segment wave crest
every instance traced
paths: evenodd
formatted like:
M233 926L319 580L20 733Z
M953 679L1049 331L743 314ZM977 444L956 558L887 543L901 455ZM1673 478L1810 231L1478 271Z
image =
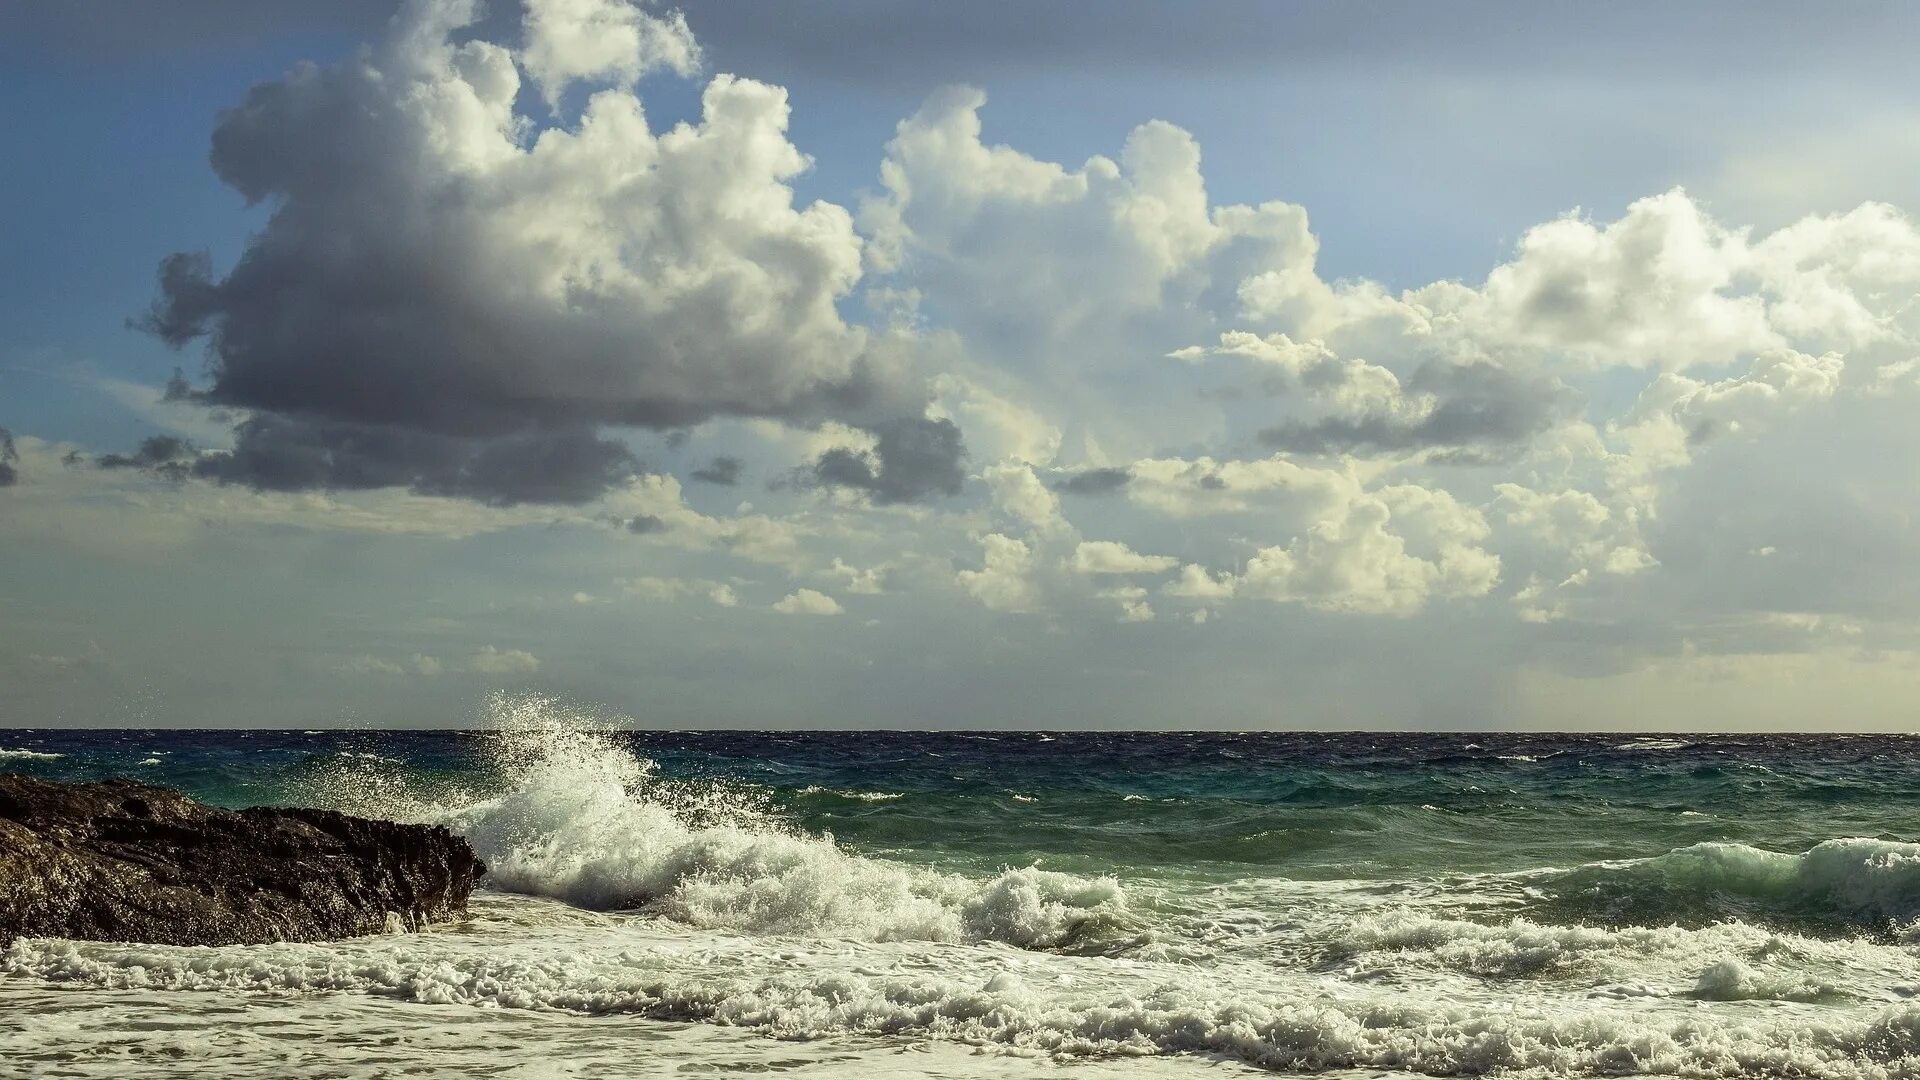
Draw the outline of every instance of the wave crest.
M1554 903L1614 921L1703 923L1739 916L1832 929L1870 929L1911 937L1920 918L1920 844L1865 838L1828 839L1801 854L1774 852L1736 843L1714 842L1697 844L1646 859L1597 863L1551 875L1544 884Z
M551 698L494 698L486 751L503 786L487 797L454 797L442 804L386 800L379 812L445 823L466 837L489 866L487 884L506 891L546 896L593 910L637 909L693 926L765 934L848 937L867 940L996 941L1032 949L1093 948L1134 923L1118 882L1029 868L1010 869L985 882L849 853L829 835L807 834L775 816L755 793L719 782L677 783L659 778L654 763L631 753L611 731Z

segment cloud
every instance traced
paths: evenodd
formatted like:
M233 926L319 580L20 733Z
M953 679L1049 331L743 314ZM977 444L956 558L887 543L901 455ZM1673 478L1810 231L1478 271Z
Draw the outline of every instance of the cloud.
M582 503L635 475L640 465L625 444L581 428L511 432L489 439L466 439L397 426L289 418L262 412L236 426L233 450L210 452L192 464L193 476L269 490L294 491L321 488L335 491L405 486L420 494L468 497L502 507L522 503Z
M961 466L968 454L959 428L949 419L906 418L871 425L877 439L871 452L842 447L827 450L811 465L812 481L820 486L843 488L864 492L879 504L915 502L936 494L959 494L965 475Z
M532 653L516 649L502 649L488 645L462 659L451 662L436 656L417 652L410 655L390 658L371 654L358 654L323 663L326 667L343 674L433 678L448 672L458 672L488 676L526 675L539 671L542 662Z
M1237 591L1237 579L1231 574L1215 576L1199 565L1188 564L1182 567L1180 576L1162 587L1163 593L1177 598L1210 602L1217 602L1231 599Z
M1005 612L1029 612L1037 609L1040 603L1040 591L1033 578L1036 567L1033 550L1025 542L1000 534L989 534L981 538L984 564L980 570L959 570L955 578L963 589L986 608Z
M702 482L725 486L736 486L744 466L740 458L721 455L713 458L706 466L693 470L690 474L691 478Z
M1087 541L1079 544L1072 555L1072 567L1083 574L1108 575L1159 573L1179 566L1179 559L1168 556L1144 555L1136 552L1123 543L1112 541Z
M1285 602L1299 602L1318 610L1406 617L1421 610L1432 597L1469 597L1485 595L1499 581L1499 559L1475 545L1490 532L1482 516L1445 493L1415 487L1392 487L1348 499L1336 516L1323 518L1287 545L1261 548L1251 558L1235 589L1239 594Z
M19 478L18 467L19 455L12 432L5 428L0 428L0 487L7 487L15 485Z
M1120 608L1119 621L1125 623L1137 623L1154 621L1156 613L1146 599L1147 590L1139 586L1122 586L1104 590L1097 594L1100 598L1117 602Z
M1123 467L1103 467L1086 469L1068 475L1054 484L1056 490L1070 494L1092 496L1112 494L1124 490L1130 479L1130 473Z
M367 654L361 654L341 659L329 665L334 670L347 674L393 677L415 676L431 678L441 675L446 669L445 664L439 657L418 653L406 657L393 659Z
M620 579L619 583L627 596L650 602L673 602L689 598L703 598L720 607L736 607L739 600L731 586L724 582L702 579L679 579L645 576L631 579Z
M472 0L421 0L406 6L385 41L332 67L301 65L221 115L211 158L222 181L272 213L223 277L204 254L178 253L161 263L159 298L141 324L171 345L208 342L208 381L195 400L248 413L231 451L212 454L195 471L211 479L277 490L400 486L500 503L585 501L628 478L637 464L608 427L681 428L715 416L762 416L811 425L829 418L882 426L881 463L863 478L849 461L828 468L834 482L867 487L883 502L947 493L958 484L922 457L938 450L957 458L958 429L921 427L927 387L836 309L861 276L862 242L845 210L821 201L797 208L789 184L809 163L787 139L788 103L783 89L723 74L705 86L699 120L656 133L627 83L651 69L691 70L695 49L677 16L656 16L615 0L528 0L526 45L519 51L459 32L477 17ZM525 72L551 97L579 81L612 85L591 94L573 126L544 128L514 110Z
M605 82L628 86L652 70L667 69L684 76L692 75L702 63L702 52L680 11L657 17L624 0L551 0L529 6L525 21L525 42L521 55L522 64L549 103L556 108L559 96L575 81Z
M833 598L812 589L800 588L772 605L773 611L790 615L842 615L845 609Z
M531 653L516 649L501 649L487 644L465 661L465 669L474 673L488 675L522 675L537 672L541 666L541 660Z
M970 345L1006 359L1073 369L1102 356L1105 346L1123 347L1138 318L1157 328L1184 302L1197 300L1218 275L1238 280L1236 268L1296 263L1311 256L1303 211L1283 203L1215 208L1209 207L1197 142L1181 127L1154 120L1132 130L1116 160L1098 155L1075 169L983 141L980 114L987 95L971 87L938 91L897 128L881 170L883 192L861 203L860 216L872 265L936 299Z
M1350 452L1360 450L1395 452L1440 448L1508 451L1573 416L1577 398L1556 378L1520 375L1484 362L1465 364L1432 363L1417 370L1402 392L1397 379L1383 396L1363 402L1350 414L1283 423L1263 430L1259 438L1270 447L1306 453Z
M173 479L182 479L191 473L193 459L198 455L192 445L185 440L173 435L157 435L144 439L133 455L104 454L94 460L99 468L132 468L148 470Z
M1059 497L1041 482L1031 467L1023 463L1003 462L986 470L983 476L991 492L995 507L1042 535L1064 534L1072 528L1062 515Z
M886 567L878 566L863 569L850 565L840 558L835 556L830 566L822 573L844 580L846 592L856 594L877 595L885 592Z
M1262 375L1269 396L1290 396L1325 409L1330 415L1290 419L1260 431L1260 440L1268 446L1305 453L1441 449L1509 452L1548 429L1577 416L1580 397L1557 378L1512 370L1484 360L1458 361L1437 359L1422 361L1407 380L1385 367L1362 359L1344 358L1319 339L1297 342L1283 332L1262 337L1242 330L1221 333L1217 347L1187 346L1168 355L1193 364L1210 358L1236 358Z

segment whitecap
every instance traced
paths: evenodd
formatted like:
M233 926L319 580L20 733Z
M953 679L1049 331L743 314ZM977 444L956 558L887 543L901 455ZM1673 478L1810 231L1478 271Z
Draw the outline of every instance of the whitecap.
M808 834L769 814L758 802L722 785L671 785L657 778L654 763L636 756L591 718L550 699L499 697L491 704L495 725L486 746L506 787L485 797L414 803L381 788L353 808L379 815L442 822L465 836L489 866L485 884L507 891L546 896L594 910L638 910L690 926L743 932L877 940L992 941L1038 949L1081 947L1134 923L1122 886L1112 878L1089 878L1031 868L1010 868L986 880L914 867L847 852L829 835Z
M1648 737L1614 745L1612 749L1626 751L1667 751L1683 749L1696 745L1693 741L1669 738L1658 738Z
M798 795L820 795L825 794L856 801L873 802L885 802L898 800L905 796L901 793L830 788L819 785L810 785L799 790Z

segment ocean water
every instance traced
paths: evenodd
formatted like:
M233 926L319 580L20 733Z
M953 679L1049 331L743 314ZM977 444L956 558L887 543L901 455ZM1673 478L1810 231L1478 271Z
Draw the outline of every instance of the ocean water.
M577 708L541 699L498 697L475 732L0 732L0 769L62 779L137 776L225 805L314 804L453 826L492 867L463 924L333 943L195 949L24 939L0 954L0 1074L38 1076L697 1076L740 1072L859 1077L1220 1077L1274 1073L1867 1078L1920 1076L1920 739L1893 737L1628 737L1613 735L673 733L611 731Z

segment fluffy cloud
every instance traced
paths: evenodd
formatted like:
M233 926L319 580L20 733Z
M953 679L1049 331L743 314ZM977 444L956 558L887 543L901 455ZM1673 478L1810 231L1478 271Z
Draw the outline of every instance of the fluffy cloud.
M792 615L842 615L845 609L835 599L813 589L801 588L771 605L775 612Z
M821 486L858 490L881 504L914 502L936 494L957 495L964 479L962 463L967 454L960 429L949 419L904 418L872 425L876 438L872 451L838 448L828 450L812 464L812 479Z
M1784 343L1768 321L1765 299L1735 287L1750 257L1747 235L1715 223L1686 195L1678 190L1634 203L1622 219L1602 226L1572 215L1531 229L1522 239L1516 259L1495 269L1478 291L1434 286L1419 296L1471 347L1496 353L1549 350L1595 366L1681 368L1725 363Z
M1243 331L1228 331L1215 347L1190 346L1171 353L1172 358L1194 362L1209 357L1238 358L1267 373L1265 386L1270 394L1299 396L1322 411L1321 415L1287 420L1261 431L1260 440L1271 447L1307 453L1355 451L1399 452L1433 448L1456 450L1510 450L1572 415L1578 398L1556 378L1518 373L1486 361L1429 360L1421 363L1405 381L1386 367L1360 359L1343 359L1321 341L1296 342L1282 332L1263 337Z
M884 592L887 569L881 565L863 569L848 564L841 558L835 557L830 565L822 572L827 576L836 578L842 581L847 592L858 595L877 595Z
M487 675L522 675L537 672L541 666L540 659L527 651L515 649L501 649L488 644L466 660L466 670Z
M1262 548L1250 559L1236 590L1239 594L1279 601L1297 601L1322 610L1405 616L1419 611L1431 597L1473 597L1485 595L1499 580L1499 558L1476 546L1490 532L1482 515L1443 492L1398 485L1347 499L1336 516L1324 517L1287 545Z
M739 599L730 584L724 582L701 579L676 579L653 576L643 576L629 579L621 579L617 582L628 597L651 602L672 602L692 597L702 598L720 607L736 607Z
M701 63L701 51L681 12L658 17L622 0L550 0L529 7L526 22L526 42L520 58L525 69L552 106L571 83L584 80L629 85L651 70L666 68L684 76L693 74Z
M1102 575L1147 574L1163 572L1179 565L1179 560L1170 556L1144 555L1134 551L1123 543L1112 541L1081 542L1076 548L1072 558L1072 567L1080 573Z
M789 183L809 162L785 137L789 109L783 89L723 75L705 88L700 122L655 132L627 83L655 67L690 71L698 55L678 16L655 16L618 0L528 0L522 49L458 38L479 10L473 0L414 0L383 43L328 69L303 64L221 116L211 158L222 180L273 214L224 277L204 255L172 255L161 267L161 295L144 324L173 345L207 339L209 381L198 400L250 412L232 448L199 463L201 476L275 489L407 486L499 502L583 502L637 471L633 454L609 427L680 427L719 415L771 416L809 425L830 416L883 425L877 462L823 462L823 481L867 488L884 501L952 491L958 430L923 426L924 389L836 309L861 276L862 245L845 210L822 201L797 208ZM514 109L525 72L553 99L576 82L602 83L571 126L542 128Z
M1004 462L986 470L984 476L997 509L1024 524L1037 533L1045 535L1064 534L1071 528L1062 515L1060 501L1055 492L1047 488L1030 467L1022 463Z
M432 655L417 653L402 657L386 657L369 654L358 654L334 661L329 666L337 672L356 675L436 677L450 671L486 676L498 677L535 674L540 670L541 662L533 653L517 649L503 649L488 644L466 657L450 662Z
M1040 589L1032 578L1037 568L1032 548L1020 540L996 533L982 537L983 565L980 570L962 570L957 573L957 581L968 594L988 609L1006 612L1029 612L1037 609L1041 601Z

